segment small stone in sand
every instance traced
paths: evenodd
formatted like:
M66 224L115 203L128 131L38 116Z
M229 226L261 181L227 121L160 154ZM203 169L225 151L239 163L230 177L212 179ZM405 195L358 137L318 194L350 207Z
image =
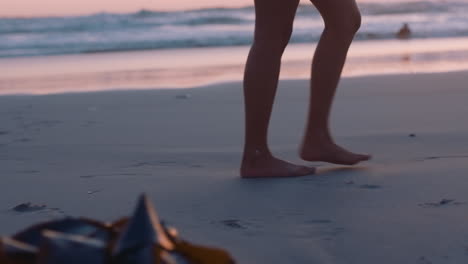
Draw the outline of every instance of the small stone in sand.
M230 219L228 220L224 220L220 222L222 223L226 226L233 228L240 229L245 229L245 227L239 223L239 220L234 219Z
M438 203L441 205L449 204L450 203L454 201L454 199L443 199Z
M416 135L412 133L408 135L410 136L408 137L416 137Z

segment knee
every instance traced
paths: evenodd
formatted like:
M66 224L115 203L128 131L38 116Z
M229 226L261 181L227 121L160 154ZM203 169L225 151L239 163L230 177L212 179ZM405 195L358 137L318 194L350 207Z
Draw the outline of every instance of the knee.
M360 10L354 10L356 11L352 12L351 16L349 19L350 24L351 26L351 30L353 33L354 34L358 31L361 26L362 21L362 17L360 12L358 11Z
M338 19L330 20L325 20L325 26L327 29L336 31L343 35L348 36L354 36L359 29L361 25L362 19L359 10L355 9L352 10L347 12L346 16L342 16Z
M291 37L293 29L291 25L291 27L286 27L282 30L276 28L271 30L266 34L256 34L254 40L254 45L261 46L263 50L273 53L282 54L286 47Z

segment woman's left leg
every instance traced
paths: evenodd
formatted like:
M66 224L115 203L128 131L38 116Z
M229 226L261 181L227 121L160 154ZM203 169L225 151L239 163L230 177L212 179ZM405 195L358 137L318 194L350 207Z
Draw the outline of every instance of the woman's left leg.
M301 158L308 161L321 161L338 164L351 165L370 159L370 155L359 154L351 152L335 144L329 128L329 116L332 103L345 61L349 47L352 41L354 36L360 25L361 19L360 13L356 4L355 0L311 0L321 14L325 24L325 28L316 49L312 64L311 83L311 95L309 109L309 114L304 139L300 151Z

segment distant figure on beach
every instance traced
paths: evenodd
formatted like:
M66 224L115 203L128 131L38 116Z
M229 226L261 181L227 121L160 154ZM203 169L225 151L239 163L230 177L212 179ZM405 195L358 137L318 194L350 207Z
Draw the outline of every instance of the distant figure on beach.
M289 41L292 32L294 16L300 0L254 0L256 17L254 39L246 64L244 78L245 120L245 138L242 162L240 170L241 177L290 177L307 175L315 173L315 168L293 164L276 158L270 151L267 140L268 128L279 77L282 54ZM370 159L370 155L354 153L343 148L336 144L331 134L329 126L329 117L332 103L336 89L338 85L349 47L361 23L361 16L355 0L310 0L324 19L325 27L317 46L312 62L311 80L310 84L311 92L308 117L302 144L299 150L299 154L302 159L308 161L320 161L337 164L353 165Z
M411 29L409 27L408 23L404 23L402 27L400 29L396 34L396 37L400 39L407 39L411 37Z

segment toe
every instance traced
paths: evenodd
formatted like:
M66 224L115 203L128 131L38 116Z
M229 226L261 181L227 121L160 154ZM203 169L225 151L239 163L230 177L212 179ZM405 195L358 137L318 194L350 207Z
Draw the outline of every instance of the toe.
M361 155L360 155L362 160L365 161L370 160L371 159L371 155L365 154Z

